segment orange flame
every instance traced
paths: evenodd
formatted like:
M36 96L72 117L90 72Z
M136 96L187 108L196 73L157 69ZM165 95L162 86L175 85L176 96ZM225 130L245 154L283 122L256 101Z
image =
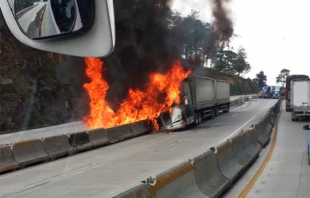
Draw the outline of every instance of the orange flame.
M126 99L120 104L119 108L115 113L113 110L105 99L109 86L106 80L102 78L102 67L104 67L104 63L100 59L90 58L86 58L85 61L87 66L86 70L86 74L90 79L90 83L85 83L84 86L89 95L90 101L90 114L84 117L84 122L87 124L88 128L102 127L107 128L119 125L126 124L148 119L155 120L162 112L170 110L173 103L180 104L180 87L182 82L190 73L190 71L184 71L181 61L175 61L170 70L166 74L154 73L150 74L149 81L145 86L144 90L135 89L129 89ZM103 68L103 72L107 69Z

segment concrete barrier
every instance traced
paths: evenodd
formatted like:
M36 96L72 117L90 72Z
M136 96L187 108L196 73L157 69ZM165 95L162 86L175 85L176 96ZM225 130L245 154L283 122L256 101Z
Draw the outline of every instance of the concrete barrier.
M49 160L49 156L46 151L45 151L42 143L41 140L37 139L33 139L31 140L27 140L13 143L12 145L12 149L13 155L16 160L20 165L21 169L22 168L29 165L41 162L46 162Z
M69 142L72 147L73 148L75 152L79 152L92 149L92 145L89 139L89 137L87 133L85 132L78 132L76 133L68 134L69 136Z
M256 132L254 128L252 128L244 132L245 137L246 151L251 155L253 160L257 158L262 148L257 139L257 137Z
M245 141L246 141L245 135L242 133L235 136L231 139L232 144L232 148L236 158L238 162L243 168L244 169L246 169L250 163L252 159L252 156L248 153L246 149L247 149Z
M259 143L262 147L263 149L269 141L270 140L270 136L266 125L266 121L265 117L263 118L256 124L255 125L255 130L257 137L257 139Z
M193 159L194 171L195 178L197 185L199 188L203 193L205 195L209 197L218 197L229 187L230 183L228 179L224 177L220 171L217 161L216 156L211 150L210 150L198 156Z
M73 154L74 150L73 149L69 143L69 140L67 135L55 135L57 136L46 137L42 139L43 145L45 150L48 154L51 159L53 160L64 156Z
M129 124L127 124L125 125L117 126L112 128L108 128L107 130L107 134L109 142L110 144L114 143L128 139L134 137L134 133L131 130L131 128Z
M184 198L191 197L200 198L204 198L207 196L201 192L197 185L193 168L192 164L188 162L185 162L164 172L156 176L154 183L150 184L148 188L149 196L154 198L173 197Z
M149 184L141 184L127 191L125 191L125 192L113 197L114 198L149 198L150 196L148 190Z
M233 154L232 144L230 140L228 140L218 145L215 150L216 150L216 157L219 167L220 170L223 175L232 182L239 176L243 168L244 167L240 165L237 160L234 153Z
M139 121L139 122L131 124L130 127L131 125L131 130L134 134L134 136L137 136L148 133L149 131L148 122L146 121Z
M89 137L89 139L93 147L95 148L107 145L109 142L106 129L102 128L96 128L98 129L94 129L87 131L87 133Z
M19 168L19 163L17 163L17 162L13 156L13 154L10 146L8 145L1 145L0 148L0 173L3 173L9 171L14 170L18 168Z

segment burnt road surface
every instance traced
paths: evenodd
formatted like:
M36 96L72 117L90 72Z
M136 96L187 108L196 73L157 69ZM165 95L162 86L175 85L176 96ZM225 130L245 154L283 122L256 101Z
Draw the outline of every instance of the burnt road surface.
M80 198L89 197L111 197L116 195L135 186L150 176L154 177L158 174L178 164L205 152L208 148L215 146L221 141L225 139L232 134L240 132L243 129L247 129L264 115L277 101L272 99L254 99L238 107L231 109L230 113L223 114L212 120L205 121L197 127L189 130L179 132L151 134L135 138L122 142L50 162L7 173L0 176L0 187L1 185L0 197L31 197L35 198L70 197Z

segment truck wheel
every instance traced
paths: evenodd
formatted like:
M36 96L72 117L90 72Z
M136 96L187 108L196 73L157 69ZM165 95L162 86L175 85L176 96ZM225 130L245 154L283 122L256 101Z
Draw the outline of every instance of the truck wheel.
M201 113L198 113L198 122L200 125L202 121L202 117Z
M308 163L310 166L310 153L308 156Z
M219 114L219 107L215 107L215 116L216 118Z
M196 112L194 116L194 124L195 126L199 125L199 118L198 114L200 114Z
M231 112L230 111L230 105L228 103L227 108L227 113Z
M209 118L214 119L215 117L215 110L213 108L211 111L211 117Z

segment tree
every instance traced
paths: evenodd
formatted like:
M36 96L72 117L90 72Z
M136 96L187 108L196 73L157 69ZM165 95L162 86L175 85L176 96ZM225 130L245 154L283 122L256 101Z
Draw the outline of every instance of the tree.
M240 77L240 74L249 72L251 68L250 64L246 61L247 55L244 48L240 47L237 52L237 53L231 50L220 50L217 54L216 58L217 58L215 65L215 69L216 69L221 72L224 72L230 74L236 74Z
M286 81L287 76L289 76L290 72L290 70L286 69L282 69L279 75L278 76L277 78L276 76L276 83L281 83L282 85L283 87Z
M260 71L257 75L256 73L256 79L255 77L254 81L259 87L260 88L264 87L265 86L266 86L267 77L264 73L264 71Z

